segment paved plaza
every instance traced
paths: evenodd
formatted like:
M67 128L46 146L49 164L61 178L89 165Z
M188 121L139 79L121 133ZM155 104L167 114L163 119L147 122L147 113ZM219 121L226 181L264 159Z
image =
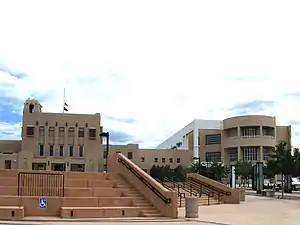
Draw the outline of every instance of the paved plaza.
M275 199L264 197L250 196L246 196L246 202L242 202L240 205L230 204L203 206L199 207L199 218L192 219L188 220L184 218L184 208L179 208L179 220L174 220L166 219L154 220L147 222L145 218L135 219L130 219L110 221L108 219L98 220L88 222L85 220L74 222L51 221L51 222L42 221L34 222L30 221L14 222L8 222L0 221L0 225L5 224L32 224L55 225L93 225L97 224L106 225L113 225L118 224L127 225L140 224L155 225L159 223L165 225L178 224L187 224L191 225L195 224L202 225L257 225L281 225L285 224L292 225L300 225L300 219L299 215L300 209L300 200L295 200Z

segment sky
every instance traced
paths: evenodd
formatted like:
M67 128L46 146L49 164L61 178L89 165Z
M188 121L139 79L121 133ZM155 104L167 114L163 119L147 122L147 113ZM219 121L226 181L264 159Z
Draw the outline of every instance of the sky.
M144 148L153 148L194 119L222 119L236 115L261 114L276 116L278 125L292 125L293 136L292 145L300 147L300 63L300 1L238 1L159 0L144 1L138 0L82 1L74 0L55 1L11 0L0 2L0 139L20 139L20 131L23 102L30 97L38 99L46 112L61 112L63 101L63 88L66 87L66 99L70 113L101 113L103 129L111 132L112 142L120 144L137 143Z

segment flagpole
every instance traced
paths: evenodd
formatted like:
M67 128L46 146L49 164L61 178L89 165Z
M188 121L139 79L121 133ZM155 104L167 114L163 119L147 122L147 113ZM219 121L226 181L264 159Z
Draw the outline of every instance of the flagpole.
M65 109L65 88L64 86L63 95L63 114L65 112L64 107Z

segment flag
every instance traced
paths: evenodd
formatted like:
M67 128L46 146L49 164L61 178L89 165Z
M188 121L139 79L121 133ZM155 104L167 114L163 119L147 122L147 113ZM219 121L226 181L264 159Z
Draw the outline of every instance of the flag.
M64 104L63 110L67 112L68 112L68 108L67 110L68 105L65 101Z

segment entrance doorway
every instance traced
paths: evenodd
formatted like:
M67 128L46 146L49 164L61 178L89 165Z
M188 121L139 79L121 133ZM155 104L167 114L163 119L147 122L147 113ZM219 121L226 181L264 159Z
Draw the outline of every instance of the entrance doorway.
M46 163L32 163L32 170L46 170Z
M71 171L84 172L85 170L85 164L71 164Z
M66 167L64 163L52 163L51 165L51 169L54 171L65 171Z
M11 163L12 165L11 161L12 160L5 160L5 169L11 169Z

